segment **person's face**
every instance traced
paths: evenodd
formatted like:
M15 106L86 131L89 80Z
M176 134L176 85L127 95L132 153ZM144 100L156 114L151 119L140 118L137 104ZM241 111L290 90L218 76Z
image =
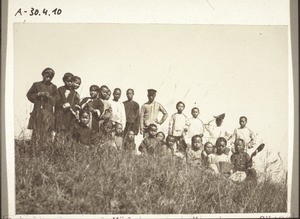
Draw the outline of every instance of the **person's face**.
M193 147L195 150L199 150L201 148L202 142L202 138L198 137L197 138L196 137L192 143Z
M109 122L110 123L107 123L104 127L104 129L106 133L111 133L109 132L113 131L113 124Z
M184 109L184 105L181 103L177 105L177 109L178 113L182 113L182 112Z
M89 114L85 113L81 116L81 122L87 125L88 124L90 119Z
M121 95L121 91L119 90L115 90L113 94L115 102L116 101L118 101L120 99Z
M108 89L104 87L105 88L102 88L100 92L101 94L101 99L107 99L108 94L107 96L108 93Z
M157 131L157 127L155 127L151 126L149 130L149 137L154 137L156 135Z
M92 89L91 88L90 93L91 98L96 98L98 94L98 92L96 90Z
M73 83L73 81L71 77L67 78L65 81L65 85L69 88L71 88Z
M174 145L175 141L175 139L173 138L167 138L166 142L167 146L172 147Z
M47 83L51 82L52 78L51 79L51 74L47 72L45 73L44 73L43 77L43 81Z
M218 154L221 154L225 152L226 147L226 143L223 141L221 141L217 146L217 150Z
M126 94L129 101L133 99L133 95L134 95L132 90L128 90Z
M212 154L213 152L213 145L210 143L211 144L207 144L206 147L206 153L208 154Z
M161 141L164 140L164 135L162 133L158 133L156 136L157 139Z
M155 98L156 94L148 94L148 98L149 102L153 102Z
M223 122L223 120L218 118L216 118L216 124L217 126L221 126Z
M121 124L117 124L115 128L115 131L117 135L120 135L122 132L122 125Z
M81 83L81 81L77 79L78 80L75 80L73 84L74 90L78 89L80 87Z
M237 152L239 153L243 152L245 147L244 146L242 141L237 141L235 145L236 147Z
M192 113L193 118L197 118L199 114L199 110L197 109L193 109L191 113Z
M106 100L110 100L109 99L111 95L111 91L109 89L107 92Z
M134 141L134 133L135 132L131 131L128 133L128 137L127 137L130 142Z
M239 121L240 127L243 128L245 127L247 122L245 118L241 118Z

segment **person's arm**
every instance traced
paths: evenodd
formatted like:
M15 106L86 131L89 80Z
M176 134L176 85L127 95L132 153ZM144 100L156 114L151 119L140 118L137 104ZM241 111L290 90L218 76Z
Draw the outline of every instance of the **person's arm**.
M250 157L248 153L245 153L246 163L246 167L247 169L252 167L253 163L251 158Z
M233 154L230 156L230 161L233 167L233 172L235 172L236 166L236 161L235 156L237 155Z
M38 92L37 85L38 84L34 83L33 84L27 93L27 95L26 95L29 101L33 103L35 103L39 95L40 96L43 94L40 92Z
M184 133L188 133L187 132L191 123L190 122L188 118L184 115L185 117L185 122Z
M249 129L250 133L249 137L250 137L249 147L250 146L254 147L253 146L255 145L256 141L255 137L256 137L253 132Z
M136 105L134 113L135 117L134 122L133 129L136 135L139 131L140 121L140 110L139 105L137 102Z
M144 138L140 145L138 149L141 153L147 152L146 151L146 147L145 140Z
M209 132L210 135L213 135L213 127L211 123L215 121L215 119L210 121L205 125L204 124L205 129Z
M144 128L144 113L145 109L144 104L141 108L140 119L140 133L143 134Z
M163 124L167 118L168 116L168 114L164 107L160 104L159 105L159 111L163 114L163 118L162 116L160 123L159 121L159 124Z
M121 120L122 128L124 131L126 124L126 113L124 104L121 102L120 106L121 108Z
M170 119L169 124L168 135L173 135L175 119L175 114L173 114Z

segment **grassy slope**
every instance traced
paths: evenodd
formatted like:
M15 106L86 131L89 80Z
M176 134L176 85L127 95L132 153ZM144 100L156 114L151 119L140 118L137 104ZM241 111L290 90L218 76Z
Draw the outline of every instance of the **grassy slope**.
M285 181L274 183L267 178L256 185L251 183L236 184L221 176L215 176L198 167L194 168L178 160L172 160L165 157L161 158L141 155L137 156L131 154L117 153L112 150L102 150L98 148L89 148L85 146L76 144L55 145L50 143L34 148L24 141L16 141L16 204L17 214L53 214L57 213L72 214L109 214L113 213L130 214L174 214L251 212L287 212L287 187Z

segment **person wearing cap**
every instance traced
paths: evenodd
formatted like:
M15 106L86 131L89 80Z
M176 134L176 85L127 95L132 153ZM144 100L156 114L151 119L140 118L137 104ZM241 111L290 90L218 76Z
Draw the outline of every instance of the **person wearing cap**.
M145 136L146 130L147 132L147 127L151 124L156 124L160 125L164 123L168 116L168 114L164 107L159 103L155 101L156 93L157 91L153 89L148 89L148 102L142 105L141 109L140 120L140 132ZM158 117L160 111L163 115L161 119L159 121Z
M29 124L27 128L32 130L32 137L33 143L38 143L36 142L40 140L45 141L45 137L50 137L52 132L54 129L54 107L57 100L58 96L57 86L50 81L53 79L55 73L53 69L47 68L42 71L43 80L39 82L34 82L33 84L27 93L28 100L34 104L33 110L30 114Z
M214 142L220 137L224 137L227 141L228 140L231 138L231 134L230 133L222 124L225 117L225 113L221 114L217 116L214 116L214 119L209 122L209 123L205 125L205 128L208 132L210 136L209 139L209 141ZM215 125L212 123L215 122Z

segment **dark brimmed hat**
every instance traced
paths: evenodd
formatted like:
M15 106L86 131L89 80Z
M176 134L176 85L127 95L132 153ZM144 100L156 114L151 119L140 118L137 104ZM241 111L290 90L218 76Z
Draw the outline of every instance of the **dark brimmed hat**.
M156 94L157 91L154 89L148 89L147 92L148 90L148 94Z
M225 117L225 113L221 114L217 116L214 116L214 118L223 120Z

